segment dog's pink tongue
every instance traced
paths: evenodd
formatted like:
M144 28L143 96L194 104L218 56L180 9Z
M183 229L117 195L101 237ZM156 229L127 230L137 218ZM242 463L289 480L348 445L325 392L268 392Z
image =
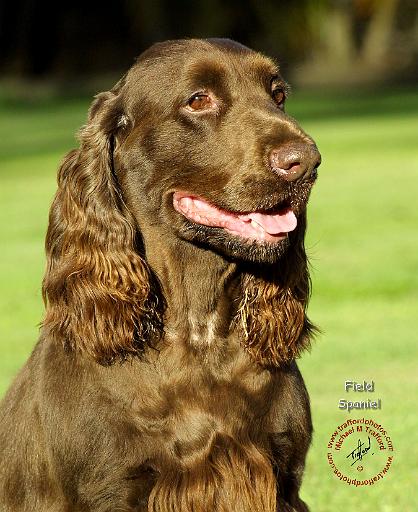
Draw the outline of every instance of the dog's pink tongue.
M233 234L249 240L256 240L264 242L278 242L297 226L297 219L291 208L284 208L278 212L274 213L263 213L255 211L241 214L219 208L198 197L193 196L180 192L173 193L173 205L175 209L187 218L195 223L207 226L223 228Z
M265 214L257 212L250 213L246 215L246 218L251 219L263 228L268 233L272 235L291 232L297 227L297 219L293 211L289 208L279 213L271 214Z

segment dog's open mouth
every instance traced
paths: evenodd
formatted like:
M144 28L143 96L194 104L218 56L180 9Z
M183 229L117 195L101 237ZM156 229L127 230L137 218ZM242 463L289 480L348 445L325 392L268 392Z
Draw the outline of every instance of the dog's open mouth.
M288 236L286 235L297 227L297 219L292 209L286 204L281 205L272 212L265 212L259 211L240 213L224 210L209 203L201 197L196 196L183 192L175 192L173 195L173 205L176 210L189 220L197 224L205 226L222 228L234 235L249 240L264 242L279 242Z

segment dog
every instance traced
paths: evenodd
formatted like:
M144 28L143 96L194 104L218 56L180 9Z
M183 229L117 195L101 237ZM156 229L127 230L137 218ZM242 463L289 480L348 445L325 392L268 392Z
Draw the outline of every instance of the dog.
M0 408L0 509L5 512L129 512L247 512L308 511L298 495L312 429L308 394L295 360L310 344L315 328L306 315L310 284L304 241L307 203L321 159L315 143L284 110L288 89L274 61L234 41L221 39L191 40L161 42L146 50L113 89L96 96L80 134L80 146L65 157L58 172L58 189L51 208L46 240L47 266L43 287L46 311L38 344L4 398Z

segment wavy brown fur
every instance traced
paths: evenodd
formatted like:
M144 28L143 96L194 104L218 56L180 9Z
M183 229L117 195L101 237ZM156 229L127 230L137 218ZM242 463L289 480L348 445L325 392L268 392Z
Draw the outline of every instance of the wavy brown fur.
M238 320L241 324L244 335L244 345L246 349L256 361L265 366L277 367L290 362L300 356L301 352L309 347L309 335L311 330L307 325L307 321L305 317L305 304L295 297L291 289L282 287L280 283L258 279L252 275L245 275L244 280L244 297L238 313Z
M276 493L275 478L271 463L267 455L261 452L251 443L237 443L233 438L218 437L213 440L213 445L204 458L194 465L192 471L187 467L182 471L166 471L161 474L150 496L148 512L172 511L173 512L215 511L229 512L236 506L242 505L244 510L255 512L271 512L276 510Z
M310 282L303 242L304 229L298 233L298 239L283 258L280 265L269 266L262 271L244 273L242 277L242 298L235 320L242 330L243 334L243 345L256 362L264 366L277 367L289 363L300 356L303 351L309 349L311 338L318 330L309 320L306 313L310 292ZM306 222L302 218L303 226Z
M101 94L91 108L90 122L80 133L80 149L72 151L66 156L58 172L58 190L52 205L46 239L47 268L43 284L43 294L47 307L44 326L57 339L74 348L85 351L100 362L110 362L117 358L144 351L143 343L149 343L158 336L162 321L159 302L155 291L150 288L150 269L138 250L137 232L132 217L127 210L116 184L112 169L111 137L102 126L104 112L109 112L109 99Z

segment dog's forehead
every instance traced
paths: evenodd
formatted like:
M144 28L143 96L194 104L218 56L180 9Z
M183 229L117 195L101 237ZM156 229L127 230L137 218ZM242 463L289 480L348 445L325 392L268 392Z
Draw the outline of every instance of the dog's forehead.
M171 91L183 88L194 87L210 87L212 83L222 80L234 80L241 81L246 79L266 81L270 76L279 75L279 67L273 60L234 41L218 39L210 39L208 40L189 40L171 41L155 44L138 57L136 64L132 67L127 76L127 86L132 92L136 89L141 90L145 87L149 91L153 89Z
M219 80L232 81L236 82L251 80L253 84L262 81L268 80L275 75L279 75L279 70L272 60L258 53L252 51L247 53L242 53L225 51L218 53L211 53L203 55L199 55L194 58L187 61L185 65L185 77L193 82L210 87L211 83Z

